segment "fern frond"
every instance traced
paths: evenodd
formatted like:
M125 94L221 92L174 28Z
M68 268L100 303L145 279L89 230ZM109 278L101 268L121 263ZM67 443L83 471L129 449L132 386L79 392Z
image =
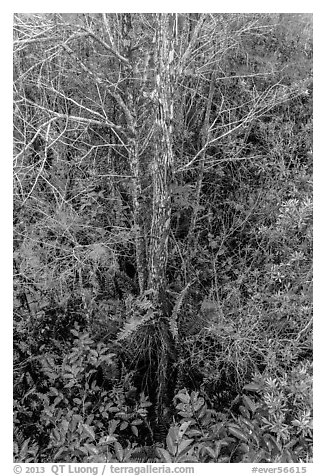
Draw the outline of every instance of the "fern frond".
M124 325L122 329L118 334L116 340L118 342L122 340L130 338L132 335L134 333L142 326L146 323L151 320L154 315L154 311L150 309L149 309L144 316L140 317L138 315L134 316L131 317Z
M22 431L16 425L13 430L13 439L18 445L20 447L22 446L24 441L25 441L25 437Z
M178 340L179 329L178 328L178 315L183 303L184 299L189 288L192 283L189 282L186 286L180 293L174 305L172 312L172 314L169 320L169 324L170 330L172 335L175 340Z
M144 447L137 448L134 450L131 456L131 462L142 463L148 462L152 463L157 462L157 458L156 447L154 446L142 446Z
M142 311L148 311L148 310L153 308L153 305L151 301L145 296L141 297L143 298L137 300L136 303L138 309Z

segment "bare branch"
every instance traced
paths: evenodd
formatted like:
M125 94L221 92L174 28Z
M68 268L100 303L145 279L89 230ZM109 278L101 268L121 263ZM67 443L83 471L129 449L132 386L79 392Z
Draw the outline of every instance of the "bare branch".
M98 125L103 127L105 126L124 132L124 128L122 126L118 126L103 118L103 121L96 120L88 118L81 116L76 116L57 112L43 106L25 98L24 97L24 101L25 101L38 109L45 111L53 115L57 118L67 119L73 121L82 122L82 123ZM93 111L94 115L96 113Z
M89 35L95 40L99 43L106 49L113 54L124 64L130 68L131 68L131 66L127 58L126 58L119 53L114 47L109 45L103 40L96 35L95 34L95 33L90 30L86 30Z
M112 87L106 79L100 77L96 74L81 61L70 47L69 47L63 42L62 47L76 59L86 73L87 73L95 80L97 84L105 84L108 88L108 92L117 102L123 111L125 115L129 130L134 134L135 134L134 124L134 120L131 113L126 104L122 98L120 94L111 90Z
M24 200L22 204L22 206L23 206L32 194L41 175L48 157L48 145L49 135L51 124L52 121L49 121L47 128L45 140L45 144L44 157L40 168L33 185L30 191L27 196Z
M192 37L187 48L180 61L179 67L178 70L178 75L181 75L188 61L189 57L192 53L193 52L193 48L197 40L200 31L203 25L205 17L205 14L201 14L199 19L197 23L196 24Z

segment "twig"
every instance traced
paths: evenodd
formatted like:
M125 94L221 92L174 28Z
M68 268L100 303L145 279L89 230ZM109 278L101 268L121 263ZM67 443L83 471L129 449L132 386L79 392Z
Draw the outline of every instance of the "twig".
M311 318L307 325L299 332L297 336L296 341L300 341L299 340L301 336L309 327L312 323L313 321L313 317L311 317Z
M30 191L27 196L24 200L22 204L23 207L24 205L29 198L33 192L38 181L40 176L41 176L45 164L47 160L48 154L48 145L49 135L51 124L52 121L49 121L46 133L45 143L44 158L34 183Z

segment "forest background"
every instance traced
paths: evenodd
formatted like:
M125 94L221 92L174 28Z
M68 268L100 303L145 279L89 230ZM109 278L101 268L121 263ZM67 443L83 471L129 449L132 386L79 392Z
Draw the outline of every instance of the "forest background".
M64 48L54 57L67 62L64 74L70 93L53 87L54 63L36 41L18 44L17 57L25 75L22 90L17 90L17 119L30 127L31 140L24 131L23 147L17 153L15 176L20 189L15 196L22 233L15 227L18 239L16 304L18 357L17 366L18 419L29 410L43 441L49 435L46 449L25 435L17 434L17 457L41 458L96 458L157 458L164 460L237 461L310 457L310 408L306 408L311 384L310 336L311 332L310 256L311 244L311 58L309 48L309 19L264 15L246 15L217 19L186 16L182 27L169 18L153 16L153 23L148 26L141 16L122 16L117 19L92 18L86 28L107 36L119 49L110 51L87 31L82 36L80 19L32 18L24 23L29 39L39 27L51 32L49 42L57 43L56 27L71 41L76 41L78 57ZM80 96L93 87L101 99L102 64L88 58L110 58L113 78L106 94L117 103L101 126L86 103L86 118L80 115ZM144 45L136 45L137 91L130 97L128 85L136 81L123 57L134 61L131 43L139 37L138 27L144 35ZM72 140L64 124L48 144L53 125L73 116ZM116 129L112 156L102 153L109 136ZM85 411L83 397L98 405L98 415ZM175 28L184 28L189 37L181 37L177 59ZM130 118L115 91L118 85L128 109L136 108ZM77 208L69 207L69 194L81 196ZM306 388L292 392L303 371ZM118 128L124 121L128 142L121 138ZM102 425L108 418L113 427L106 436ZM157 60L146 66L145 49ZM63 406L67 409L61 426L56 425ZM77 81L72 65L79 71L82 63L83 77ZM67 102L78 108L78 114L67 110ZM32 67L40 54L40 72ZM31 48L30 62L20 59ZM144 147L141 156L134 148L141 142ZM100 100L94 115L105 109ZM171 64L169 74L163 75L167 64ZM294 408L299 398L304 408ZM223 70L223 81L214 74ZM119 179L132 174L133 181ZM110 39L111 27L118 36ZM50 193L41 181L50 183ZM64 443L64 452L54 452ZM35 218L45 212L48 219ZM279 67L282 78L275 81ZM36 221L25 231L33 216ZM139 137L135 142L133 124ZM19 164L20 156L29 164ZM278 44L280 31L284 36Z

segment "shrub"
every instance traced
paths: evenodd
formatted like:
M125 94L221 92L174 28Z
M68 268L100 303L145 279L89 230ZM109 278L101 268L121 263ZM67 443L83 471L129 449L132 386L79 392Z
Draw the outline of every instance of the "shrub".
M142 393L137 396L132 385L130 375L118 375L116 357L104 343L95 344L88 333L81 332L77 324L71 332L74 336L73 345L67 355L53 353L38 357L39 363L39 375L43 382L44 391L39 391L34 384L21 400L15 402L14 420L17 427L24 428L25 412L34 417L34 437L25 437L23 429L16 435L15 456L19 461L83 461L92 455L98 455L97 444L118 443L119 438L135 441L139 434L139 428L146 424L147 409L150 404ZM103 378L103 372L107 375Z

